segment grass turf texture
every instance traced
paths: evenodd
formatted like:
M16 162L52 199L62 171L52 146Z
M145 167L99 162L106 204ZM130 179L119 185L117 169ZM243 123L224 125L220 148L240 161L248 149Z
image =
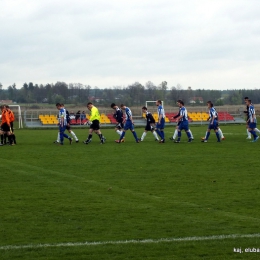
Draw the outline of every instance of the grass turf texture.
M58 146L52 143L57 135L57 130L16 130L18 145L13 147L7 146L1 147L1 175L0 247L8 245L25 245L32 244L32 248L14 249L0 249L1 259L221 259L259 259L260 253L234 253L233 248L260 248L260 238L241 238L200 241L188 241L149 243L107 244L68 247L33 248L33 245L86 242L96 241L101 242L111 241L195 237L202 237L215 235L248 234L259 233L260 220L259 211L259 162L260 142L250 144L246 139L245 126L241 125L221 126L226 138L222 143L216 143L216 136L212 132L208 143L201 143L199 138L205 134L205 127L193 127L194 143L188 144L186 135L182 134L182 143L176 144L168 140L174 128L166 128L166 144L158 144L151 133L147 135L144 142L137 144L128 130L125 143L119 144L113 142L119 137L112 129L102 130L107 139L106 145L100 145L98 136L94 135L91 144L85 146L82 142L88 136L87 129L74 129L81 142L70 145L66 139L64 146ZM144 130L140 127L137 131L139 138Z

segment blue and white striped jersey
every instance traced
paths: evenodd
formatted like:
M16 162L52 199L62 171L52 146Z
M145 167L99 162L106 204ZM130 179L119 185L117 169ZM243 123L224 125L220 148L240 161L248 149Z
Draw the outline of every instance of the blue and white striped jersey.
M211 121L213 117L215 119L213 120L218 120L218 114L215 108L213 106L211 109L210 107L209 114L210 119Z
M66 126L67 124L67 117L65 108L61 108L59 111L58 117L59 123L61 126ZM63 121L62 119L63 117Z
M161 114L163 119L164 117L165 119L165 114L164 109L162 105L159 105L157 111L158 109L158 117L159 119Z
M254 106L251 104L248 109L248 116L251 124L252 123L256 123L256 119Z
M126 107L125 109L126 121L131 121L132 113L130 109L131 108Z
M179 113L181 114L179 115L183 117L179 120L182 121L188 121L188 114L186 109L183 105L183 107L181 107Z

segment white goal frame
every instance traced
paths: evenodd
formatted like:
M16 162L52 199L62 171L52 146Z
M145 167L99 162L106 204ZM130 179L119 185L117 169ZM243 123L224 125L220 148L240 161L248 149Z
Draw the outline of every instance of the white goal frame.
M18 109L18 121L19 129L22 128L23 128L22 116L21 111L20 105L9 105L9 107L17 107Z

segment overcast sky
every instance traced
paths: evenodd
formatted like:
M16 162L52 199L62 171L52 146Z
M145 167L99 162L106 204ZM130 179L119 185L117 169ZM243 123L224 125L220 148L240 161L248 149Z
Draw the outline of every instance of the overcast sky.
M184 89L190 86L194 89L225 89L260 88L260 0L79 0L0 0L0 81L5 89L14 83L20 88L24 82L38 84L55 83L60 80L69 83L78 83L105 88L117 86L126 86L137 81L143 84L151 80L157 86L163 81L168 81L168 87L176 86L179 82Z

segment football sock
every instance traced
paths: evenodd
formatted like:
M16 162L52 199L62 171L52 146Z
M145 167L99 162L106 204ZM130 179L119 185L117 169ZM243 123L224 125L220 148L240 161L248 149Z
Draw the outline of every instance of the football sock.
M161 130L160 132L157 128L156 132L161 139L163 139L161 135Z
M98 134L98 135L100 139L101 141L103 137L102 134Z
M12 135L8 135L8 138L9 144L12 144Z
M121 141L124 137L125 136L125 132L123 130L119 140Z
M250 132L254 137L255 139L257 136L254 130L251 130Z
M153 133L154 137L158 140L159 140L158 136L156 132L156 131L151 132Z
M60 140L60 133L58 131L57 142L61 141Z
M70 138L67 134L63 133L63 136L68 139L70 139Z
M63 132L60 132L59 135L60 144L61 142L62 144L64 139Z
M247 128L247 132L248 138L251 138L251 135L249 130Z
M189 139L193 138L191 137L191 133L189 129L186 133Z
M178 141L180 141L181 135L181 131L178 131Z
M86 140L91 140L92 138L92 134L89 134L88 139Z
M122 131L118 130L117 130L116 131L121 137Z
M221 129L219 128L218 127L218 132L221 138L224 138L224 136Z
M207 136L208 131L206 131L204 139L205 138L206 140Z
M257 128L255 128L254 131L260 133L260 130Z
M178 135L178 130L176 128L173 136L173 140L174 138L175 140Z
M164 135L164 131L161 131L161 135L162 139L165 139Z
M137 142L138 140L138 139L137 135L135 131L132 132L136 140Z
M1 135L1 142L3 145L3 135Z
M16 143L16 137L14 133L13 135L13 141L15 145Z
M78 140L78 139L74 132L72 131L70 132L76 141Z
M190 137L188 137L193 139L193 135L190 129L189 128Z
M146 132L143 132L141 139L142 142L147 134Z
M216 135L219 142L220 142L220 136L218 131L217 130Z
M206 139L207 141L210 135L210 132L207 132L206 137Z

